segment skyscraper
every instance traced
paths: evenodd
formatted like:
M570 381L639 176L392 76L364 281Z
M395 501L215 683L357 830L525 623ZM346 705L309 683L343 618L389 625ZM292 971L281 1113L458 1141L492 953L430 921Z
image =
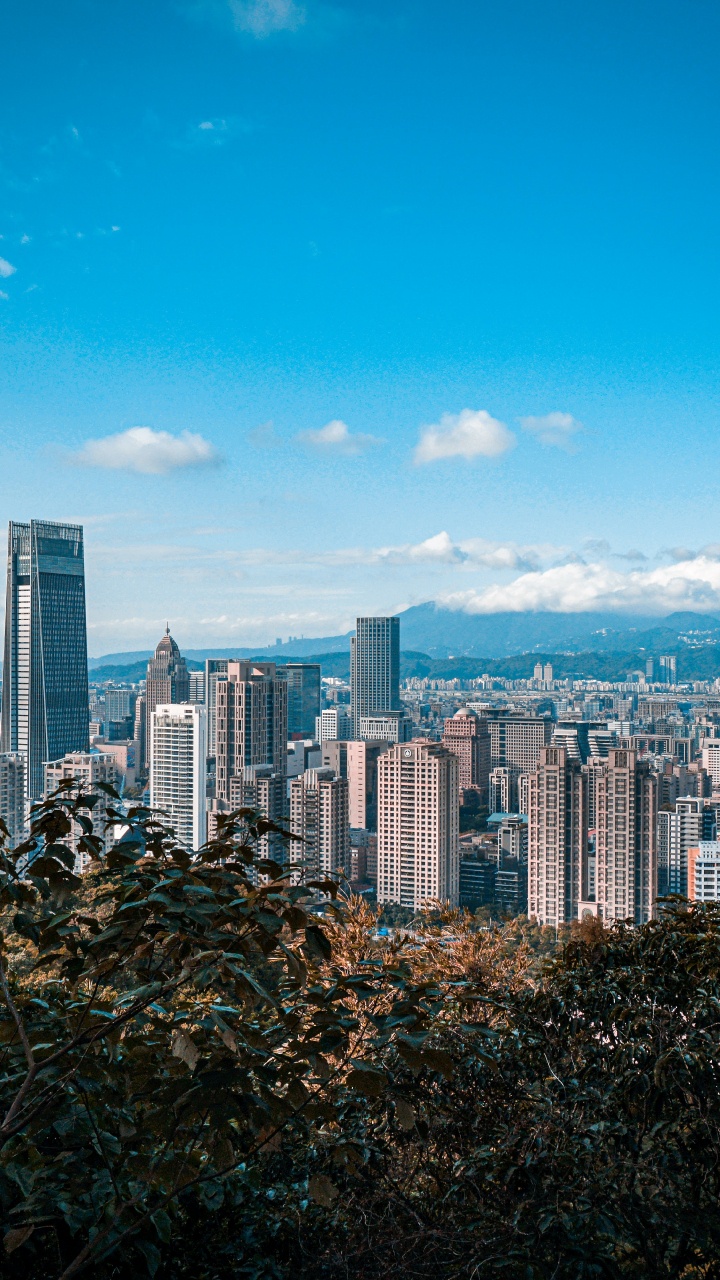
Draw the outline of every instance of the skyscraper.
M26 791L31 800L43 796L43 762L89 749L89 717L83 531L79 526L43 521L9 524L7 581L0 750L5 753L21 753L26 759Z
M377 815L378 761L382 754L394 745L391 740L373 742L361 740L347 742L347 772L349 791L349 819L350 827L356 829L366 829L373 832L377 832Z
M605 764L596 772L596 844L597 850L596 895L599 914L607 921L630 919L635 924L643 924L653 917L657 892L657 780L648 763L638 760L635 750L611 749ZM689 801L690 805L702 806L702 801Z
M677 800L673 810L661 810L658 814L658 877L657 894L662 897L671 894L688 895L689 848L696 847L703 838L704 806L701 798L687 796Z
M541 924L555 927L578 918L578 904L587 895L583 891L587 871L588 777L579 761L572 760L564 747L540 748L538 764L529 779L528 820L528 914Z
M116 763L113 756L107 753L88 752L84 753L67 753L64 758L46 763L44 770L44 791L47 796L55 791L62 780L73 779L84 788L90 790L100 781L115 787L118 782ZM116 826L106 824L108 807L114 802L99 789L94 807L85 811L85 817L92 817L95 835L102 839L106 855L116 840ZM81 824L73 822L69 842L75 856L74 872L80 874L87 870L91 860L89 853L79 851L79 843L84 834Z
M288 736L312 737L315 730L315 720L320 714L321 690L321 668L319 664L290 663L277 667L277 677L287 681L287 730Z
M532 773L536 768L542 748L548 744L552 731L552 722L549 718L517 715L499 710L482 714L481 719L487 722L491 743L491 769L507 768L509 776L508 808L513 811L519 806L518 783L520 775Z
M225 677L227 673L228 659L206 659L204 687L205 693L205 704L207 711L207 751L209 757L216 757L216 705L218 680Z
M189 701L189 674L184 660L175 641L170 635L168 626L165 634L157 646L154 657L148 662L147 675L145 716L146 720L146 759L150 761L150 738L153 712L159 704L179 704Z
M299 839L290 841L290 862L302 863L309 874L349 874L348 780L337 777L331 769L310 769L290 782L290 828Z
M206 841L206 711L204 707L186 704L158 704L150 715L150 806L162 813L178 840L185 848L198 850Z
M396 744L378 758L378 852L377 897L379 903L396 903L417 910L428 899L448 900L455 907L459 900L459 798L457 757L439 743L424 739L417 739L407 744Z
M0 754L0 816L8 827L11 847L23 838L25 819L25 761L23 756L17 753Z
M216 798L229 802L232 777L244 777L244 770L256 766L269 766L275 774L286 774L287 728L287 682L277 677L275 664L229 660L226 674L218 679L216 698Z
M462 708L451 718L445 721L443 736L443 744L459 758L459 792L476 791L481 805L487 804L491 754L491 741L486 721Z
M351 711L355 736L358 737L361 717L386 712L402 710L399 688L399 643L400 621L399 617L362 617L356 619L356 632L351 641Z

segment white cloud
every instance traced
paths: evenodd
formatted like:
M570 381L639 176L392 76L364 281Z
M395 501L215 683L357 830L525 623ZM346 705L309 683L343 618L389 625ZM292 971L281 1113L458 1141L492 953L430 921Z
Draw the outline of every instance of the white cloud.
M221 460L213 445L198 434L184 431L177 437L166 431L157 431L147 427L133 427L121 433L87 442L71 459L78 464L112 470L123 470L137 473L162 475L178 469L216 464Z
M553 555L563 554L563 549L551 547L522 547L508 543L495 543L481 539L468 539L455 542L445 530L417 544L407 544L365 552L365 563L387 563L402 564L425 563L440 563L483 567L496 570L525 570L538 568L542 561Z
M440 459L460 456L468 460L478 456L497 457L515 446L516 438L504 423L492 417L484 410L463 409L458 415L444 414L438 423L423 427L414 457L416 464L432 462Z
M235 30L248 32L258 38L263 38L275 32L283 30L295 31L306 22L306 9L293 0L227 0Z
M635 569L624 573L601 563L585 564L577 561L521 575L509 584L489 586L479 591L474 590L446 595L441 602L449 607L475 614L540 610L554 612L584 612L597 610L665 613L680 610L720 609L720 562L707 556L649 570Z
M356 455L375 445L382 443L378 438L368 434L358 433L352 433L346 424L340 420L332 420L320 429L302 431L296 438L305 445L333 454Z
M583 429L583 425L569 413L557 412L552 412L543 416L528 416L520 419L523 430L535 436L542 445L561 448L572 452L575 435Z
M7 278L14 274L17 269L9 262L4 258L0 257L0 278Z

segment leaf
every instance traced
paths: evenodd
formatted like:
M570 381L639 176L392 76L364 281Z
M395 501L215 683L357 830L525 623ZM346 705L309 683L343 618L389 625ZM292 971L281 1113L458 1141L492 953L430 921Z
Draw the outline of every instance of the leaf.
M377 1097L381 1096L386 1086L387 1080L385 1074L375 1069L363 1067L354 1069L350 1072L346 1082L348 1087L370 1097Z
M305 940L311 953L320 959L326 961L330 959L332 954L332 947L329 940L323 931L317 925L308 925L305 930Z
M325 1175L314 1175L309 1179L308 1190L311 1197L316 1203L326 1208L330 1208L339 1193L333 1182Z
M8 1255L25 1243L32 1234L34 1230L34 1225L11 1229L5 1234L4 1241L5 1250Z
M398 1122L403 1130L408 1131L412 1130L415 1126L416 1120L416 1114L413 1107L409 1103L403 1099L395 1099L395 1112Z
M153 1277L156 1273L160 1264L161 1259L161 1255L155 1244L148 1240L140 1238L134 1241L136 1246L144 1256L150 1277Z
M422 1054L423 1062L432 1070L440 1073L448 1079L453 1073L454 1067L451 1055L447 1051L434 1049L425 1049Z
M184 1061L192 1073L200 1057L200 1053L192 1040L182 1031L177 1029L172 1038L172 1052L174 1056Z

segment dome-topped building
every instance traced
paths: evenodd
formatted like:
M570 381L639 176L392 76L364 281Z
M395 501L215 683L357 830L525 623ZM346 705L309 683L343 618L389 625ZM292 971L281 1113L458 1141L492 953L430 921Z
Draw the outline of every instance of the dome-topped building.
M146 759L150 759L150 736L152 712L161 704L176 704L189 701L189 675L186 664L180 653L179 647L170 634L168 624L164 635L156 647L154 658L149 661L147 672L146 707Z

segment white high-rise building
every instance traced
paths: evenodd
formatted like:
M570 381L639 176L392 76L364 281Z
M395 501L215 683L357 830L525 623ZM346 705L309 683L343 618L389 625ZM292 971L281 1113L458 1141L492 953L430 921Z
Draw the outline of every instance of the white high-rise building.
M184 703L158 705L151 715L150 752L150 806L164 814L180 845L197 851L206 841L206 712L205 707Z
M309 769L290 783L290 829L299 839L290 841L290 863L303 864L306 876L323 874L334 876L339 874L350 875L350 855L348 811L348 779L337 777L331 768Z
M189 701L201 705L205 704L205 675L204 671L189 671Z
M318 743L323 743L327 741L348 741L352 736L352 721L350 715L340 707L323 708L320 715L315 718L315 738Z
M98 752L69 753L61 759L44 764L44 795L48 796L55 791L62 780L73 779L87 789L91 789L97 782L104 782L116 787L118 778L114 755ZM116 840L117 830L116 825L106 826L107 808L114 803L104 792L99 790L95 793L98 798L93 810L86 813L93 821L94 835L102 840L104 853L108 852ZM78 825L71 833L69 842L75 854L75 874L82 874L90 865L90 855L79 850L78 845L84 833Z
M661 897L671 894L688 895L688 861L690 848L698 846L703 837L703 799L689 796L676 800L674 810L661 810L658 815L657 830L658 841L657 858L657 894Z
M8 827L11 847L22 840L25 827L25 757L19 753L2 753L0 757L0 816Z
M697 846L689 850L688 865L688 885L687 896L691 901L706 902L711 901L720 902L720 841L701 841Z
M413 725L411 719L403 712L386 712L382 714L364 715L360 717L359 730L356 736L361 740L370 741L385 741L402 742L410 740L412 736Z
M459 899L459 769L457 757L440 744L426 739L416 739L406 744L397 744L380 756L378 762L378 853L377 894L379 903L396 903L417 910L429 899L441 899L457 907Z

